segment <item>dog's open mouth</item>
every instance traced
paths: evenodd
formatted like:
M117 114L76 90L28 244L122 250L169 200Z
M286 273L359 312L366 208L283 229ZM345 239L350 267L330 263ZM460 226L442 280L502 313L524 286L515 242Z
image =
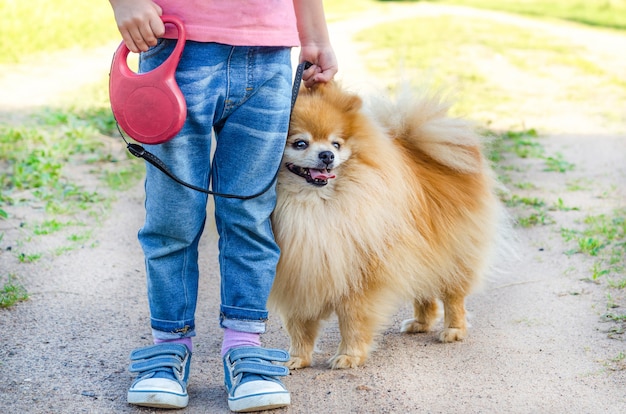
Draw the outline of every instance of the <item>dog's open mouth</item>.
M331 169L318 169L306 168L298 166L292 163L288 163L286 166L288 170L297 175L301 177L305 178L308 183L318 186L325 186L328 182L329 179L335 178L335 175L331 173Z

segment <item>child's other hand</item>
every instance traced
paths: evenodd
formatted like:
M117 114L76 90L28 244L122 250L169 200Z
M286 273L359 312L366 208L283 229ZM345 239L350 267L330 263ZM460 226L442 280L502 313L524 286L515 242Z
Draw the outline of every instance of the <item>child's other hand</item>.
M325 83L331 81L339 69L333 49L329 46L321 48L316 46L303 46L301 50L300 61L307 61L312 63L311 67L304 71L302 79L306 87L309 88L318 83Z
M141 51L146 51L151 47L157 45L157 39L165 34L165 27L160 17L162 14L162 8L151 0L110 0L118 28L126 45L132 52L137 53Z

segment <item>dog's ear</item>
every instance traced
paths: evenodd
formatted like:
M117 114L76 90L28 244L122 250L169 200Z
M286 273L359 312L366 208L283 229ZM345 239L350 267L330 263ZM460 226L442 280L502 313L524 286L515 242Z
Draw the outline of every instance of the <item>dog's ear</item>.
M333 87L334 99L341 108L347 113L356 112L360 110L362 106L363 102L361 98L357 95L352 93L347 92L341 89L339 85L333 83Z
M318 95L326 102L338 108L345 113L350 113L357 112L361 109L363 102L361 98L358 95L350 93L342 89L340 85L335 80L324 83L316 83L310 88L301 88L300 92L311 96Z
M362 106L363 102L361 98L358 96L354 94L344 94L343 97L343 107L345 108L346 112L356 112L360 110Z
M346 112L355 112L361 109L363 103L361 98L355 94L344 91L338 83L334 81L331 81L326 83L317 83L310 89L314 93L318 93L325 96L329 102L332 102Z

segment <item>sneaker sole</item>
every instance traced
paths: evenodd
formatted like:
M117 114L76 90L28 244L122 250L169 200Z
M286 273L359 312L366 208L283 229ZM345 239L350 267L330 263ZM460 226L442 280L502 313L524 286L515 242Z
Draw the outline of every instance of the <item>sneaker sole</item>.
M228 399L228 405L231 411L236 412L251 412L267 410L283 407L290 405L290 394L287 392L283 393L273 393L249 396L238 399Z
M147 392L149 391L136 392L128 391L127 400L129 404L147 407L158 408L185 408L188 404L189 395L179 395L171 393L161 392Z

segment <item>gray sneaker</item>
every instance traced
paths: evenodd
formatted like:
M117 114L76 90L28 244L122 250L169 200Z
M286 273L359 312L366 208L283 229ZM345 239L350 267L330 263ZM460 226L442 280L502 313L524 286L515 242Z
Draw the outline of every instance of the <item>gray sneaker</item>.
M246 412L266 410L290 405L290 394L280 380L276 377L289 375L289 370L285 366L273 364L273 362L285 362L289 360L289 354L283 350L267 349L256 347L243 347L230 350L224 357L225 383L228 394L228 404L230 409L235 412Z
M141 406L161 408L185 408L188 403L187 384L189 376L191 353L184 344L168 344L164 343L150 346L134 350L131 354L130 372L136 373L137 377L129 389L127 397L128 403Z

